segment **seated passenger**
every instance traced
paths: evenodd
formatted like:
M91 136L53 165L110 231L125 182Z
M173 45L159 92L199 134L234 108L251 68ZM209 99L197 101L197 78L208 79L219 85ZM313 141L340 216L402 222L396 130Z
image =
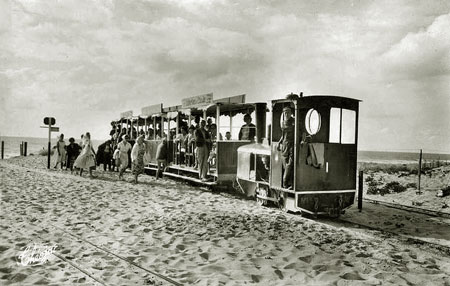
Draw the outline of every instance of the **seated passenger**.
M249 140L253 141L256 134L256 127L255 125L251 123L252 119L249 113L244 116L244 122L247 123L243 125L240 130L238 139L241 140Z
M231 133L228 131L227 131L225 136L225 140L229 141L230 139L231 141Z
M212 141L217 141L217 125L215 124L211 124L209 131L210 132L210 136ZM222 141L223 139L222 135L219 132L219 141Z

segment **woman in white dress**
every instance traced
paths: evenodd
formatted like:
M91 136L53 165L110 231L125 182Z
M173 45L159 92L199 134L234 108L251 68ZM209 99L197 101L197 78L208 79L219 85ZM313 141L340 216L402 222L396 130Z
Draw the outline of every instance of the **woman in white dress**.
M62 170L63 168L64 163L66 160L66 152L65 147L64 134L62 134L59 136L59 140L57 141L56 148L56 153L55 151L56 157L56 163L54 167L56 169L59 162Z
M88 169L90 177L93 178L92 171L93 167L95 167L95 154L90 138L90 134L88 131L83 138L83 147L81 153L77 158L73 166L80 169L80 176L82 176L83 169Z
M123 174L128 167L129 163L128 158L128 152L130 152L132 148L131 144L129 142L128 144L129 136L127 135L123 135L122 140L118 145L117 148L119 151L119 166L118 164L119 172L119 180L123 179Z

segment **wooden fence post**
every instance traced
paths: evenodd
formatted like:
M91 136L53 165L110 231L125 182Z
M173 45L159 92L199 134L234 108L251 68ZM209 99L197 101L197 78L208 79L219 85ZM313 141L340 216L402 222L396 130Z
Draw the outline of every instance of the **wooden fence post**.
M359 178L358 176L359 181L358 188L358 207L360 213L362 211L362 207L363 191L363 171L360 171L359 174Z
M4 159L4 141L1 141L1 159Z
M421 179L422 163L422 149L420 149L419 161L418 178L418 194L421 194Z

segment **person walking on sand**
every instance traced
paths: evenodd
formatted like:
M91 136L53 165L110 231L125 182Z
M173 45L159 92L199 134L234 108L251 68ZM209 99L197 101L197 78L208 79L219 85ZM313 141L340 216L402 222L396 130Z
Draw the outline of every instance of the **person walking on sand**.
M80 152L81 147L76 143L75 144L75 140L72 136L69 140L69 144L67 147L67 158L66 169L70 169L72 174L73 171L74 163Z
M74 167L80 169L80 176L82 176L83 169L88 169L90 178L94 178L93 173L92 175L92 170L95 166L95 157L96 155L94 150L90 139L91 137L89 132L86 132L86 133L83 137L82 147L83 146L80 156L75 160Z
M63 169L66 158L66 152L65 147L64 134L62 134L59 136L59 140L57 141L56 148L56 163L54 167L56 169L59 162L62 170Z
M144 135L140 135L137 139L137 140L132 149L131 153L132 169L132 173L134 176L134 183L137 184L138 182L138 176L143 173L144 173L144 155L146 151L146 145L144 141Z
M117 148L119 151L119 162L118 166L119 170L119 180L123 179L123 174L128 166L129 162L128 161L128 153L131 149L132 147L130 143L128 143L129 137L129 135L125 134L127 135L123 135L122 140L118 145Z
M167 139L165 138L163 138L161 142L158 144L156 153L157 167L156 176L156 180L159 179L160 176L162 171L164 171L167 165Z

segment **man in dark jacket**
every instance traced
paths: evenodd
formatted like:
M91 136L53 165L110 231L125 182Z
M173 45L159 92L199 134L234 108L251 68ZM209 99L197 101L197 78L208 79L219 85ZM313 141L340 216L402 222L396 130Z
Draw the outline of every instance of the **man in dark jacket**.
M203 181L207 181L208 165L208 159L211 146L211 139L209 133L205 128L206 124L205 119L200 122L200 127L196 129L194 135L195 135L196 149L196 155L198 164L199 174L199 178Z
M76 143L74 138L70 138L69 141L69 145L66 146L67 156L67 158L66 169L70 168L71 172L73 171L73 165L81 150L81 147Z

